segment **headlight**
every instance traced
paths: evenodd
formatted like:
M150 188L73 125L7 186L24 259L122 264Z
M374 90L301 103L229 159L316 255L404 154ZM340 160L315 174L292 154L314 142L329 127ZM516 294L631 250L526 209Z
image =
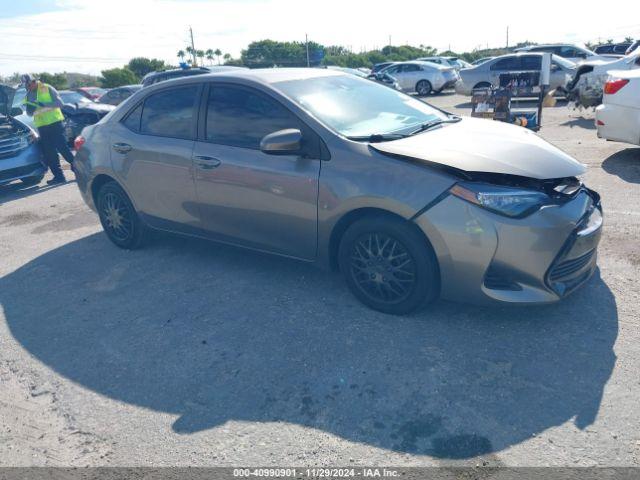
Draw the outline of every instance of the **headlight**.
M450 193L462 199L486 209L502 215L514 218L519 217L523 217L537 210L551 199L545 193L524 189L496 186L488 184L459 183L450 188Z

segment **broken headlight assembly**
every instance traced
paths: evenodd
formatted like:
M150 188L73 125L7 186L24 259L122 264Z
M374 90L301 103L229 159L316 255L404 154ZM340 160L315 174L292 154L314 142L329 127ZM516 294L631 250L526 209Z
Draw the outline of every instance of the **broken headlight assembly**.
M552 202L549 196L543 192L518 188L506 187L487 184L468 182L470 183L458 183L449 190L451 194L462 199L485 209L501 215L513 218L522 218L536 211L544 205Z

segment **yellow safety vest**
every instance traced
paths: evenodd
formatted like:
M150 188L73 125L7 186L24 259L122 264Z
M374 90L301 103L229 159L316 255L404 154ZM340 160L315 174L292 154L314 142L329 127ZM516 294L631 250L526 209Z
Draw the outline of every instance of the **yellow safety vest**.
M56 107L38 107L35 111L33 116L35 127L41 127L65 120L63 114L60 108ZM53 101L47 84L38 81L36 100L39 103L49 103Z

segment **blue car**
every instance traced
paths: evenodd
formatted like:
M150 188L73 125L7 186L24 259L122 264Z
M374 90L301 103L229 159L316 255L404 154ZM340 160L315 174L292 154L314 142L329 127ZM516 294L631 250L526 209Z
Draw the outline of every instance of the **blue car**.
M38 143L38 135L35 129L29 125L28 117L23 113L20 107L14 106L13 102L16 90L10 86L0 85L0 185L19 180L26 185L35 185L40 183L46 171L42 159L42 155Z

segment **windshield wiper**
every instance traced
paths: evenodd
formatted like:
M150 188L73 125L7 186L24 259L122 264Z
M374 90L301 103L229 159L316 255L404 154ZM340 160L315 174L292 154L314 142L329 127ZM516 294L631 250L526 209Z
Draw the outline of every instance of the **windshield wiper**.
M444 120L440 119L429 122L424 123L414 130L406 136L412 136L430 129L437 126L447 123L455 123L461 120L461 117L457 116L450 116L449 119Z
M376 143L395 140L405 138L410 135L405 134L395 133L385 133L383 134L377 133L366 136L348 136L347 138L351 140L358 141L366 141L370 143Z

